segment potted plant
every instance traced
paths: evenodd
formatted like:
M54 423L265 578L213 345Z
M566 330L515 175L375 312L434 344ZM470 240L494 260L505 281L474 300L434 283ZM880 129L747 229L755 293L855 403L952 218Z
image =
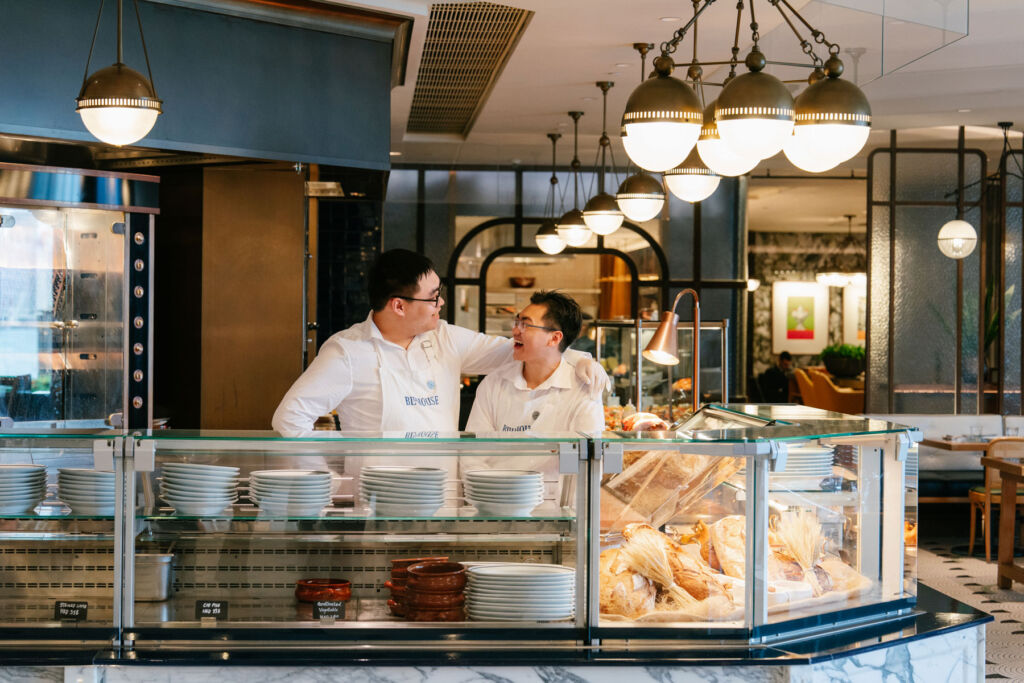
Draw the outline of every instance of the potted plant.
M820 354L821 359L829 373L837 377L855 377L865 370L865 351L863 346L856 346L848 344L835 344L826 347Z

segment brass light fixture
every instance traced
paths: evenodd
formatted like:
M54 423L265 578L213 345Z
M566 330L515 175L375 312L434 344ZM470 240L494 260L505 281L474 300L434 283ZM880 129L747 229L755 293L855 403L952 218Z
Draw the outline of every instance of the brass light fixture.
M116 63L89 75L89 69L105 1L101 0L99 11L80 92L76 100L78 112L90 133L103 142L118 146L131 144L146 136L152 128L162 110L162 101L158 98L154 85L139 14L137 0L133 1L149 78L126 66L123 61L122 0L117 0L117 26Z
M535 236L535 240L539 249L547 254L557 254L564 250L566 243L558 233L554 219L554 213L556 188L559 181L556 174L556 151L557 141L561 138L561 133L547 133L552 145L552 174L550 180L548 197L545 207L545 217Z
M608 81L601 81L596 83L597 87L601 89L603 100L602 134L599 143L599 153L600 165L596 173L598 181L598 193L587 202L583 210L583 218L587 225L595 234L604 236L614 233L622 224L624 216L614 197L605 191L606 155L610 147L610 140L606 132L607 112L607 92L615 83ZM613 152L612 165L613 172L615 165Z
M715 192L722 178L709 169L704 163L695 148L682 164L664 173L665 182L668 188L676 197L691 203L702 201Z
M578 123L584 112L570 111L568 115L574 119L574 155L571 166L572 166L574 199L573 209L565 213L556 223L557 232L567 245L576 247L581 246L589 240L592 233L584 220L583 213L578 209L579 197L579 181L578 174L581 163L578 158Z
M867 99L855 84L840 79L844 67L838 56L840 46L827 40L822 32L809 24L786 0L769 0L795 35L804 54L810 56L812 73L809 86L795 102L784 83L764 70L771 63L761 51L753 0L749 0L752 47L744 62L749 72L735 76L739 50L738 39L745 3L739 0L731 61L704 63L730 64L730 74L713 106L713 116L702 116L703 125L698 150L709 169L722 175L738 175L751 169L757 162L787 148L787 155L797 166L817 173L853 157L865 145L872 117ZM645 82L632 93L622 121L691 120L693 102L663 83L660 91ZM649 82L664 82L675 65L672 54L699 17L715 0L693 0L694 16L661 46L661 55L654 61L658 77ZM651 168L651 158L663 150L676 149L675 137L645 135L630 143L628 126L624 126L626 151L637 164ZM814 45L800 34L791 16L806 26L814 43L826 46L830 57L824 62L814 53ZM696 85L702 85L696 51L687 78Z
M666 195L661 183L640 169L636 174L627 177L619 187L615 196L616 202L627 219L636 222L643 222L653 219L662 210ZM634 43L633 47L641 54L641 84L645 78L645 71L646 55L654 46L648 43Z

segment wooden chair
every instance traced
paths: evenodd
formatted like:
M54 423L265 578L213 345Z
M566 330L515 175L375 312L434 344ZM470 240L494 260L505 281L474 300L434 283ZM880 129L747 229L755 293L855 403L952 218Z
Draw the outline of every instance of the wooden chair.
M819 407L817 399L817 395L813 386L811 380L806 371L800 368L796 368L793 373L797 383L800 392L802 403L807 406L814 407Z
M833 383L831 377L825 372L811 367L808 372L818 404L816 407L842 413L856 415L864 412L864 391L838 387Z
M1000 503L1001 492L998 471L983 464L984 478L984 485L972 487L968 493L970 513L969 554L973 554L976 528L976 512L981 511L981 521L984 539L986 561L991 562L991 507ZM1016 437L1002 437L994 439L987 444L984 457L1019 461L1024 458L1024 438ZM1024 486L1017 489L1017 504L1024 504Z

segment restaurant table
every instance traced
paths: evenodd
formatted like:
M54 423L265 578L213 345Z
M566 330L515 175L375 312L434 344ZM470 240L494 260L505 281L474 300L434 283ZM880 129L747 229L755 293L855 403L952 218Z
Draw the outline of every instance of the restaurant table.
M983 465L999 471L1001 482L1000 520L998 538L998 558L997 581L998 587L1002 589L1012 588L1013 581L1024 583L1024 566L1014 565L1014 523L1016 519L1016 509L1017 489L1024 481L1024 464L1008 461L1003 459L983 457L981 461Z
M985 451L989 442L977 442L955 441L944 439L936 439L924 438L919 442L919 446L926 446L938 449L953 451Z

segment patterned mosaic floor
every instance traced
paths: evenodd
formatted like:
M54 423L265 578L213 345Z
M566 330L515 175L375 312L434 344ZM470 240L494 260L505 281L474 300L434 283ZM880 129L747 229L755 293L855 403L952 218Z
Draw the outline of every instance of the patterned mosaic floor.
M1024 585L1013 583L1014 590L1001 590L996 587L996 563L988 563L981 557L966 555L967 546L936 541L923 544L918 553L918 581L992 615L996 621L987 625L986 654L986 679L1024 682Z

